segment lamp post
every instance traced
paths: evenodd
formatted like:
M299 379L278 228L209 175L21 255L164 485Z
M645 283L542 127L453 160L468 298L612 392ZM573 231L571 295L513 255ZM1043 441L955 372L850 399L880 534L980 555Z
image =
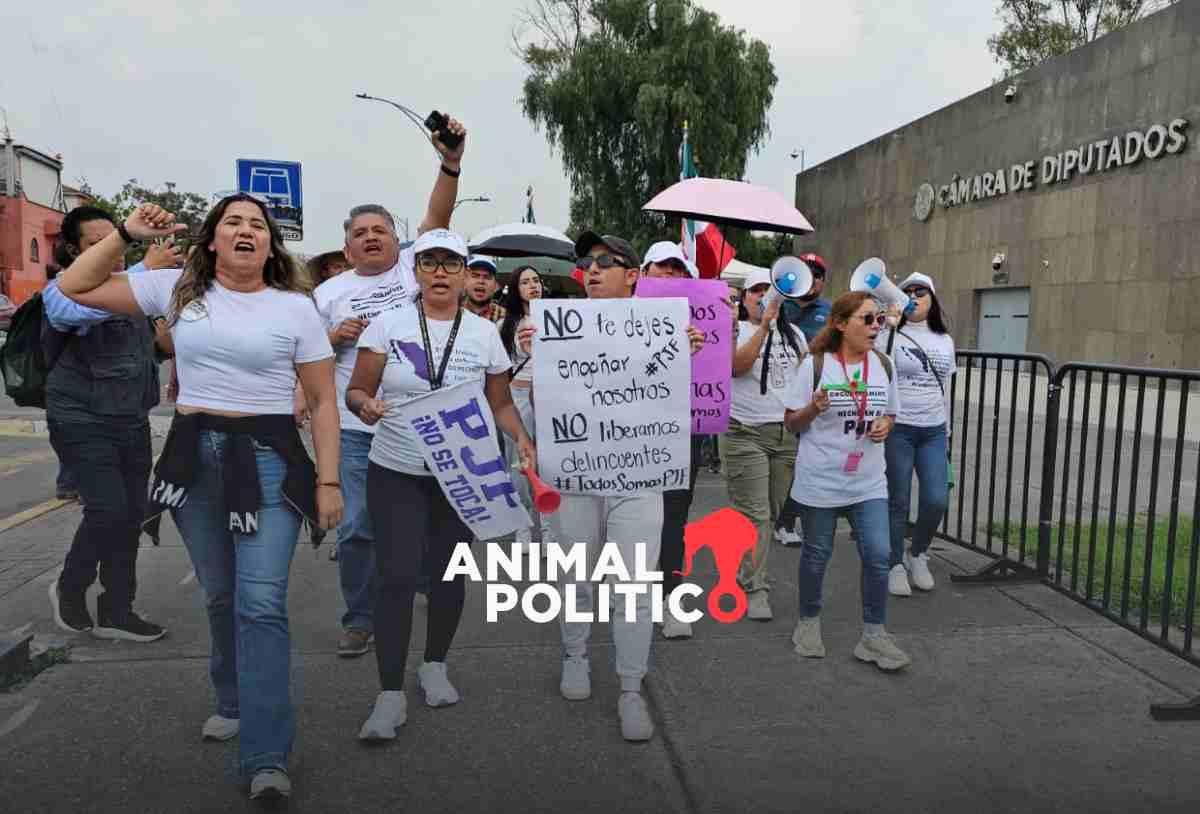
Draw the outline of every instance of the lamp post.
M452 209L452 212L457 209L459 205L469 202L480 202L485 203L491 201L490 197L484 195L480 196L460 199L456 201Z

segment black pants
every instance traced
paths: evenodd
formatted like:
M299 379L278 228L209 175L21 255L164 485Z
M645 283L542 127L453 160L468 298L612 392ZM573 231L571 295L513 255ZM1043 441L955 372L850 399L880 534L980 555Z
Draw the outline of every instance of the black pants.
M458 627L465 601L465 578L460 575L450 582L441 580L455 545L473 541L473 535L447 500L434 477L409 475L369 463L367 474L367 503L373 529L379 593L374 611L375 643L381 690L402 691L411 635L414 596L420 576L426 571L422 559L428 558L432 580L427 611L427 627L424 660L428 662L444 661Z
M74 477L83 507L83 517L66 558L59 583L64 594L82 594L94 583L99 567L99 579L105 591L104 601L114 620L119 621L131 607L136 591L136 564L141 524L146 512L152 456L149 423L83 422L48 420L51 443L64 466Z
M660 541L660 554L659 569L663 574L663 591L665 596L681 583L682 577L674 572L682 569L684 556L684 531L693 498L694 490L701 461L701 447L704 437L693 435L691 439L691 461L689 487L685 489L667 491L663 493L663 523Z

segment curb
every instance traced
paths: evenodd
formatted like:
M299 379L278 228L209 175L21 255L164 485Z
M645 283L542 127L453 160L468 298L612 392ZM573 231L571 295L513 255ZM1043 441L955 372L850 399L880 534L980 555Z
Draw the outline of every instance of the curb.
M0 436L25 436L48 437L47 419L43 418L0 418ZM151 433L152 437L166 437L172 420L170 416L149 415Z

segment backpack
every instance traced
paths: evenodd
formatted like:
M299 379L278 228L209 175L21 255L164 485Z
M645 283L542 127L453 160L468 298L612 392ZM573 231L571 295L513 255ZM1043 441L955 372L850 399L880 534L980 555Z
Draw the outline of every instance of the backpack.
M816 353L811 355L813 359L813 371L814 393L819 390L823 366L824 353ZM893 380L892 362L890 358L872 347L871 352L875 354L879 360L886 373L889 383Z
M53 329L46 318L40 291L21 305L13 315L5 343L0 350L0 371L5 383L5 392L18 406L46 408L45 388L47 376L63 350L70 335Z

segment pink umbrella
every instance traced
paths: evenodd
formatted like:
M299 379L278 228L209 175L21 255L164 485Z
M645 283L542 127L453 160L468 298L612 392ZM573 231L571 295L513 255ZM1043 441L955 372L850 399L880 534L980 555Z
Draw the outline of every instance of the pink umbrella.
M812 232L813 228L804 216L784 197L771 189L737 181L696 177L680 181L657 195L642 209L694 220L700 220L757 230L801 234Z

